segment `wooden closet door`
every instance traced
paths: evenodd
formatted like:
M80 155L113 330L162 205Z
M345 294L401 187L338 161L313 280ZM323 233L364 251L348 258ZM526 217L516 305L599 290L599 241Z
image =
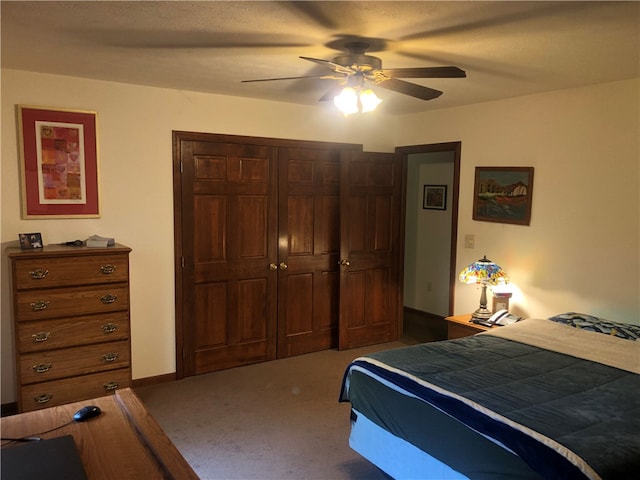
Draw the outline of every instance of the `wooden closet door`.
M182 312L181 330L177 335L177 342L182 342L183 375L192 375L276 358L277 298L277 271L269 268L277 260L277 174L275 148L270 146L183 140L177 143L178 155L181 160L181 238L183 255L181 308Z
M401 248L400 244L402 177L401 158L398 154L344 152L342 156L341 194L340 203L341 211L340 302L339 349L345 349L397 340L401 315Z
M339 286L338 259L340 243L339 205L340 185L340 155L338 150L306 148L280 148L279 153L279 249L278 296L278 357L281 358L336 347L339 310Z

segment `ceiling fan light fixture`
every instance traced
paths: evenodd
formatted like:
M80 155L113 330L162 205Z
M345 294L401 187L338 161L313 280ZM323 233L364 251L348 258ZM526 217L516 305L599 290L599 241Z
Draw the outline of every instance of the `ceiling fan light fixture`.
M370 89L366 89L361 91L359 99L362 107L362 113L367 112L374 111L381 102L382 100Z
M334 103L339 110L346 116L359 112L358 103L358 96L355 89L352 87L346 86L340 93L340 94L334 97Z
M346 86L340 93L340 94L334 97L334 103L339 110L346 116L352 114L361 112L364 113L374 111L381 101L373 91L370 88L364 89L357 87Z

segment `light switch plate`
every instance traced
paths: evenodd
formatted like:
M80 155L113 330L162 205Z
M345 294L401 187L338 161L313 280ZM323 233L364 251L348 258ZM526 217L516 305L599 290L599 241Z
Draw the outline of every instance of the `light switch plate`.
M475 236L472 234L466 234L464 238L465 238L465 248L469 248L471 249L475 248Z

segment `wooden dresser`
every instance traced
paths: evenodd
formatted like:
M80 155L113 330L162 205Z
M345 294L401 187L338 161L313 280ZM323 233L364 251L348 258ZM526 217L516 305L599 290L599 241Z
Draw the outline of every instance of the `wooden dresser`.
M113 247L99 248L52 246L30 251L9 248L12 272L13 309L16 362L18 407L20 411L29 411L101 396L131 385L129 285L129 247L117 244Z

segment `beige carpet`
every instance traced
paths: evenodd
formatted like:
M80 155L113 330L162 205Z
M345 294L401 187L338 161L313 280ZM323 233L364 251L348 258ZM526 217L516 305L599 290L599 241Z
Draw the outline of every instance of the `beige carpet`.
M345 351L330 350L191 377L179 381L135 389L137 393L202 480L236 479L247 480L357 480L389 480L387 476L348 447L350 404L338 402L343 373L351 360L369 352L412 344L446 339L447 327L443 318L409 309L404 310L404 335L402 341Z
M180 381L135 389L137 393L199 476L204 480L225 479L353 479L380 480L390 478L348 447L350 405L337 402L344 369L353 358L372 351L401 346L407 343L394 343L345 351L330 350L187 378Z

